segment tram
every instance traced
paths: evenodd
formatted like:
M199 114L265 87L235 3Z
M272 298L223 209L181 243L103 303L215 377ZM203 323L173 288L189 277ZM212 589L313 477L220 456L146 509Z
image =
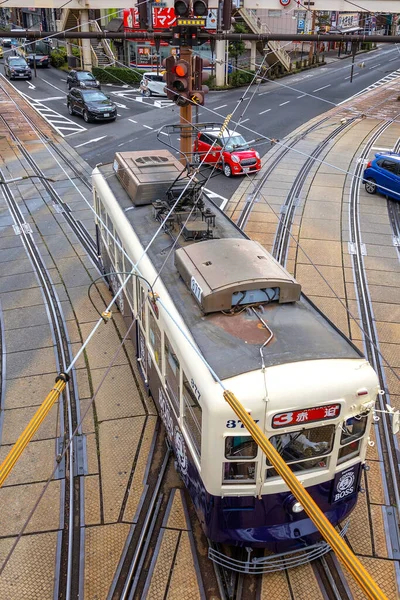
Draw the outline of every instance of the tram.
M247 237L206 195L199 183L190 182L181 165L169 151L118 152L113 163L99 166L92 172L99 252L111 285L116 292L136 263L139 275L131 277L117 301L128 326L136 319L131 331L141 373L149 393L154 398L176 458L177 467L193 501L205 535L213 542L248 548L266 548L274 553L313 548L322 540L317 529L223 398L221 383L236 395L334 526L344 522L356 504L366 454L372 411L379 390L377 375L357 348L301 293L301 286L261 245Z

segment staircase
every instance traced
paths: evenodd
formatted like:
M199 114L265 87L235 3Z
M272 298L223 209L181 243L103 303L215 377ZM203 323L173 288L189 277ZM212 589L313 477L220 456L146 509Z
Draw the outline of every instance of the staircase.
M115 57L111 47L108 41L104 39L100 40L93 39L91 42L91 53L93 66L97 66L102 67L109 66L115 63ZM80 11L76 9L62 9L61 19L58 22L58 31L71 30L79 25L80 21ZM91 31L98 32L102 31L100 26L97 21L91 21L89 27Z
M260 34L265 34L272 33L266 24L260 23L255 10L242 7L237 10L243 20L253 33ZM290 72L291 66L291 60L289 55L282 47L279 41L274 41L270 40L267 44L270 51L269 55L267 57L267 61L270 65L278 60L286 70Z

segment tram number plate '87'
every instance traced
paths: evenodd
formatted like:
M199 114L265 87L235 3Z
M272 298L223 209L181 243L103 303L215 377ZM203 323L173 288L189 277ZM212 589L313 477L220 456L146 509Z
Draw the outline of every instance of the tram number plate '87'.
M244 428L244 424L240 421L242 420L227 420L226 425L227 428L235 428L237 427ZM257 419L254 420L255 423L259 423L259 420Z
M198 301L200 304L201 302L203 290L199 285L194 277L192 275L191 280L191 290Z
M317 407L276 414L272 420L272 427L275 428L292 426L312 422L337 418L340 414L341 404L333 404L324 406Z

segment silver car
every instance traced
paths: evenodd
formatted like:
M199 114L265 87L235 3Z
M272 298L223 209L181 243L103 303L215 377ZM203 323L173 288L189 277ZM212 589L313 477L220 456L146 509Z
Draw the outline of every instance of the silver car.
M140 84L140 88L143 96L149 97L153 95L165 96L167 95L164 90L166 83L164 80L162 75L151 72L143 73L143 78Z

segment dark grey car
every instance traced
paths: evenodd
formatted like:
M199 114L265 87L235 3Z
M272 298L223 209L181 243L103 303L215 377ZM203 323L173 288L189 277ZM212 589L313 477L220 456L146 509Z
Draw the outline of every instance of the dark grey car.
M115 120L117 115L117 109L115 104L104 93L97 89L89 90L85 90L73 88L67 96L67 104L68 110L71 115L76 114L83 116L85 122L96 121L106 121Z
M26 78L30 80L32 77L32 73L25 59L21 57L17 56L7 56L5 60L4 70L5 75L11 79L22 78Z
M93 75L90 71L81 71L71 70L67 77L67 84L69 89L76 87L80 87L84 89L101 89L100 83Z

